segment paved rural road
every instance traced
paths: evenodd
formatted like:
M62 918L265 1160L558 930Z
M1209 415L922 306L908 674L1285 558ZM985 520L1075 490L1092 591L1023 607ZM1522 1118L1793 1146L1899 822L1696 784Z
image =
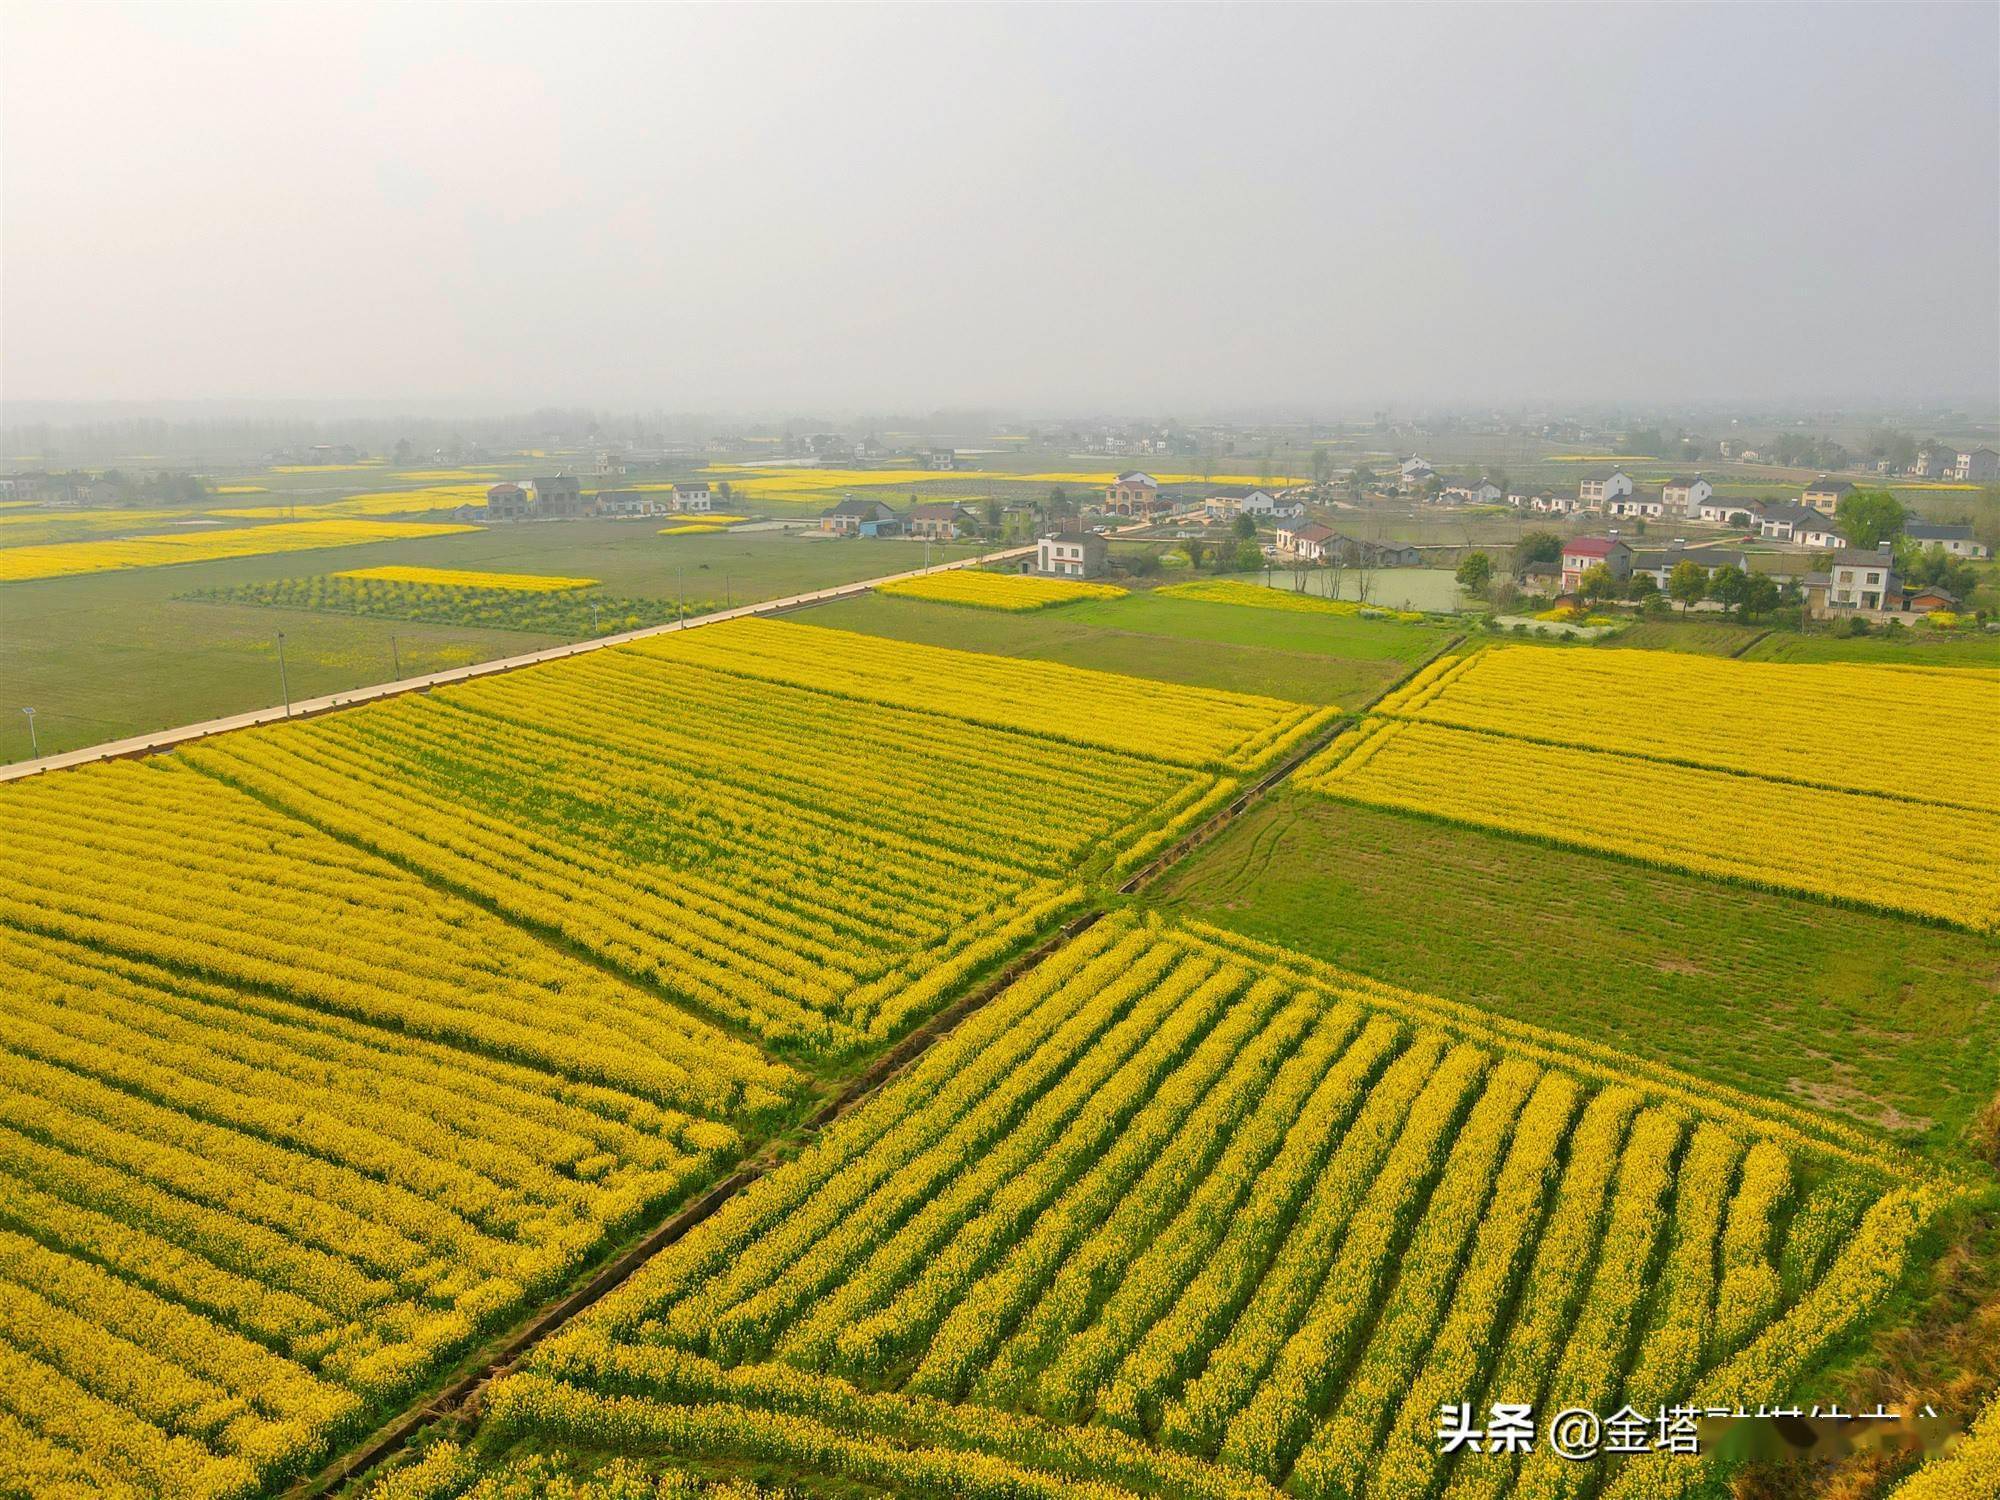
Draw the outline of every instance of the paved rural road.
M864 593L879 584L1018 558L1035 550L1031 544L829 588L718 611L689 619L400 680L292 703L289 709L275 707L168 729L0 767L0 783L102 760L140 756L224 732L314 715L338 708L552 661L654 636L747 616L762 615Z

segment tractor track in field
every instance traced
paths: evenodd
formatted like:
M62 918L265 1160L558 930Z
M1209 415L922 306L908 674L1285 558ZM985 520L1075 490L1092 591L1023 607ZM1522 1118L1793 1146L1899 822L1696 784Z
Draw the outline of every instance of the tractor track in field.
M492 1344L475 1366L374 1429L362 1442L283 1491L288 1500L309 1500L328 1495L403 1450L422 1430L437 1424L475 1422L490 1384L512 1372L534 1347L631 1278L649 1260L681 1239L781 1162L771 1142L741 1162L727 1176L619 1253L566 1296L543 1306ZM1104 906L1094 906L1063 921L1052 934L1008 962L966 994L921 1024L843 1086L798 1128L798 1134L815 1135L882 1088L1019 978L1106 916ZM1194 849L1215 837L1361 718L1361 713L1339 718L1115 888L1121 897L1139 893ZM1466 640L1457 633L1419 660L1384 691L1388 693Z

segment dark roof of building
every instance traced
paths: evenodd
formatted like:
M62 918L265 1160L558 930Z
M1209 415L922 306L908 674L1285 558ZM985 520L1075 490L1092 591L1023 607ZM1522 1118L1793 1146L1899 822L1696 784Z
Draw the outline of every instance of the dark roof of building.
M1912 521L1904 523L1903 534L1913 540L1925 541L1970 540L1972 536L1972 528L1970 524L1935 523Z
M673 481L673 489L677 492L708 491L712 488L711 482L705 480Z
M1216 488L1210 491L1209 498L1216 499L1244 499L1259 493L1272 494L1270 490L1263 486L1227 486Z
M1616 468L1589 471L1580 476L1580 482L1587 483L1601 483L1607 481L1616 476L1624 476L1624 470Z
M895 515L892 508L879 500L858 500L850 499L830 507L821 513L823 517L854 517L864 519L883 519Z
M1118 475L1115 482L1120 485L1131 484L1138 484L1154 488L1158 488L1158 481L1152 476L1140 471L1128 471Z
M954 519L971 513L963 503L952 501L934 501L916 504L907 514L907 518L913 520L931 520Z
M1885 546L1874 549L1844 548L1837 550L1832 560L1836 566L1893 567L1893 553Z
M1851 482L1831 479L1825 476L1821 476L1805 486L1804 492L1809 494L1816 493L1839 493L1852 490L1854 487Z
M1683 477L1676 476L1665 481L1664 489L1688 489L1698 482L1707 482L1702 475L1701 476Z
M1960 602L1958 596L1945 588L1935 585L1925 585L1906 590L1905 600L1913 600L1927 596L1940 598L1954 605Z
M1289 529L1296 540L1316 542L1324 542L1335 538L1336 534L1332 529L1316 522L1309 522Z

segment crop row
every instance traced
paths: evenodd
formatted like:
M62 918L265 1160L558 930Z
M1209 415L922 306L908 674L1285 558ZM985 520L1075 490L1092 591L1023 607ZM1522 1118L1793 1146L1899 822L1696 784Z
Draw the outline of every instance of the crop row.
M1122 598L1128 591L1115 585L999 573L973 569L956 569L878 585L877 593L1002 612L1031 612L1081 600Z
M1668 651L1552 652L1532 647L1499 647L1436 663L1378 706L1377 712L1444 725L1816 785L2000 813L2000 674L1976 671L1915 675L1901 668L1854 664L1802 665L1754 662ZM1923 733L1899 736L1889 753L1868 726L1884 723L1922 723Z
M897 1082L729 1204L550 1342L495 1397L505 1431L604 1446L641 1440L687 1454L762 1456L798 1471L862 1478L859 1453L922 1450L945 1468L884 1482L913 1492L1018 1493L1255 1493L1262 1483L1313 1496L1568 1494L1586 1474L1575 1465L1437 1450L1438 1406L1457 1401L1668 1404L1710 1385L1779 1394L1788 1373L1881 1304L1940 1189L1851 1175L1877 1199L1853 1239L1786 1294L1776 1261L1800 1136L1756 1134L1733 1108L1705 1116L1696 1095L1662 1097L1369 1009L1284 969L1259 968L1148 917L1113 916L1024 978Z
M920 712L873 709L778 685L744 695L736 678L615 651L596 659L189 746L184 762L530 927L585 947L638 982L804 1056L842 1056L923 1016L972 970L1043 928L1079 895L1056 876L1154 818L1170 829L1213 806L1214 781L1143 759L1053 745Z
M1401 809L1756 886L1807 893L1846 904L1911 914L1984 932L2000 927L2000 814L1888 799L1442 726L1418 720L1383 718L1344 738L1301 770L1301 785L1344 800ZM1911 849L1954 851L1943 858L1911 857Z
M427 538L477 530L467 525L343 519L316 519L297 523L185 531L142 536L10 547L0 551L0 582L16 581L345 546L371 542Z
M690 1193L741 1147L739 1132L723 1119L459 1044L434 1040L327 1009L308 978L286 985L286 963L223 978L221 958L191 964L105 919L87 942L56 932L52 921L0 929L0 1444L10 1477L38 1493L248 1495L293 1472L483 1332L565 1281L616 1232ZM200 778L125 768L119 775L197 794L202 816L221 817L234 794ZM425 974L415 905L400 908L412 969ZM151 898L141 870L110 865L135 902ZM705 1097L720 1112L747 1081L715 1078ZM302 896L301 920L325 930L331 909ZM183 879L226 910L238 897ZM363 895L351 879L338 885L344 900Z
M480 576L449 570L383 568L348 574L302 577L196 590L179 597L203 603L248 605L576 637L638 629L721 607L714 601L615 597L587 590L592 580L551 580L557 587L532 587L377 578L378 574L439 572L448 579ZM496 579L523 578L529 575L493 575Z
M1058 741L1118 750L1179 765L1245 770L1275 757L1281 748L1328 717L1330 711L1243 694L1157 682L1067 666L917 645L787 622L747 618L704 629L649 638L626 649L633 653L695 664L743 678L780 682L868 702L921 708L1000 728L1026 731Z

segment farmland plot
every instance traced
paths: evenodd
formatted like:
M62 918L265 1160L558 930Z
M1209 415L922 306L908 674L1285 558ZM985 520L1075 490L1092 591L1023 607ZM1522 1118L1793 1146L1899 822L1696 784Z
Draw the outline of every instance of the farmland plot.
M1562 652L1501 647L1433 665L1378 705L1359 733L1342 738L1300 771L1300 785L1346 800L1411 811L1708 875L1988 931L2000 928L2000 764L2000 679L1984 673L1839 666L1785 666L1643 652ZM1920 717L1927 729L1884 751L1879 727Z
M943 651L914 652L920 672L892 676L876 665L877 641L844 633L749 621L686 633L711 643L670 652L671 636L557 665L187 747L183 761L602 959L690 1007L808 1058L837 1058L898 1033L941 1003L967 974L1032 937L1082 899L1079 872L1143 854L1234 790L1236 778L1185 764L1187 738L1216 759L1272 755L1325 717L1291 704L1184 691L1157 706L1118 677ZM999 727L1060 712L1072 739ZM1107 725L1117 739L1160 747L1157 755L1097 747ZM1068 697L1051 706L1042 678L1060 670Z
M742 1148L744 1123L782 1109L803 1081L743 1043L412 878L186 768L119 763L7 788L0 891L0 1466L30 1494L251 1495L300 1467L487 1330L566 1283L609 1239L697 1187Z
M656 1259L496 1389L489 1425L495 1441L654 1449L929 1495L1083 1494L1393 1496L1575 1493L1587 1471L1537 1456L1439 1453L1439 1405L1512 1401L1613 1410L1776 1396L1829 1345L1879 1308L1920 1228L1953 1189L1861 1135L1433 998L1392 990L1217 931L1108 918L1012 987L898 1081ZM1676 1494L1699 1470L1650 1456L1612 1470L1609 1494ZM1657 1261L1659 1296L1642 1296Z
M1375 707L1379 714L1825 787L2000 813L2000 674L1968 671L1918 676L1899 668L1843 664L1805 665L1735 661L1682 653L1606 651L1561 653L1538 648L1502 647L1435 664ZM1864 726L1922 725L1919 733L1893 735L1893 750Z
M1128 591L1116 585L998 573L971 569L958 569L879 585L878 593L924 599L935 602L1014 613L1029 612L1085 600L1123 598Z

